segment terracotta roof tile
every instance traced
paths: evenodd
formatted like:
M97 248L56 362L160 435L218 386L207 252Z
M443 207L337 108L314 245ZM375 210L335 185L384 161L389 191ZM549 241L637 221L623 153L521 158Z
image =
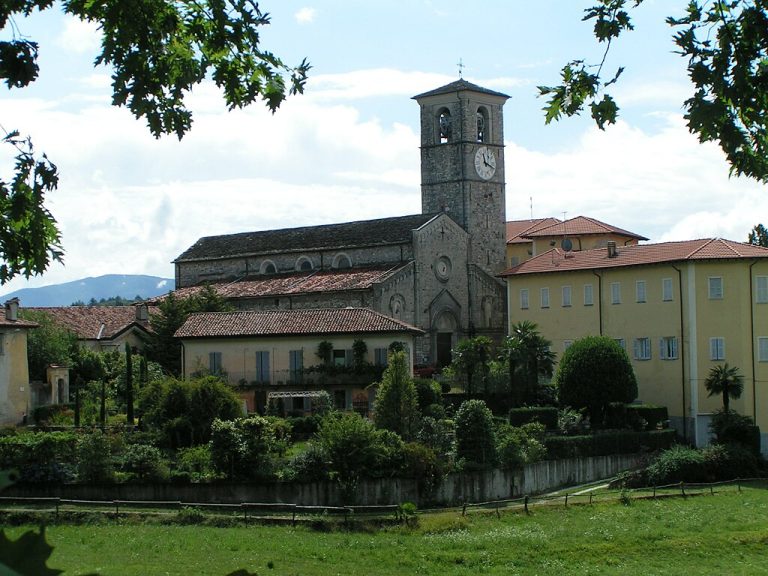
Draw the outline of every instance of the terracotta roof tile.
M686 241L624 246L617 247L617 255L611 259L608 255L608 250L604 248L566 253L558 249L553 249L526 261L502 273L501 276L597 269L697 260L706 260L768 258L768 248L722 239L700 239Z
M402 332L416 334L424 334L421 330L411 325L366 308L333 308L327 309L278 310L274 311L247 311L192 314L175 334L176 338L192 338L268 336L377 333Z
M88 340L110 340L135 324L147 331L152 331L149 322L136 320L136 306L130 305L128 306L84 306L24 308L21 310L33 310L45 312L52 318L54 322L65 327L75 333L79 339ZM151 314L158 312L156 308L149 306L147 311Z
M241 298L253 298L335 291L364 290L383 280L403 266L399 264L395 266L339 269L310 272L297 272L285 274L265 276L225 283L212 283L211 285L221 297L230 299ZM199 292L204 286L178 288L174 293L178 297L184 298Z
M241 233L200 238L196 243L176 258L175 262L229 258L246 255L280 253L365 246L381 246L411 242L412 232L425 224L437 215L431 214L418 214L414 215L344 223Z
M560 220L551 217L549 218L510 221L506 222L506 232L507 244L518 243L528 243L531 241L524 236L541 228L551 226L561 222Z
M634 238L640 240L647 240L649 239L637 234L605 223L590 217L579 216L574 218L563 221L559 221L549 226L540 226L523 234L526 238L558 236L580 235L618 234Z

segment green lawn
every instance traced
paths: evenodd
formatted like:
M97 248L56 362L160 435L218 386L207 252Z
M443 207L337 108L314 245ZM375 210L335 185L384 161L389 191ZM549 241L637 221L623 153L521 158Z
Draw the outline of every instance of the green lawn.
M65 574L142 575L224 575L241 568L258 575L289 575L534 574L562 576L568 574L689 574L768 574L768 490L747 489L719 494L657 500L637 500L628 506L613 502L567 507L537 507L529 517L521 513L476 513L463 517L455 512L421 516L418 529L390 528L377 531L320 532L304 527L299 528L255 526L234 528L117 524L48 526L46 536L54 550L48 566L65 570ZM15 539L30 527L5 528L8 538Z

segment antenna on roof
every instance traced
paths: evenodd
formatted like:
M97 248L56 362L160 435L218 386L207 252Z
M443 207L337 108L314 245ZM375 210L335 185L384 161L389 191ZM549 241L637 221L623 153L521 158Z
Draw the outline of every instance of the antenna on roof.
M533 200L532 195L530 198L529 196L530 206L530 219L533 220Z
M460 79L463 78L463 69L466 67L464 66L462 58L460 58L457 64L459 72Z

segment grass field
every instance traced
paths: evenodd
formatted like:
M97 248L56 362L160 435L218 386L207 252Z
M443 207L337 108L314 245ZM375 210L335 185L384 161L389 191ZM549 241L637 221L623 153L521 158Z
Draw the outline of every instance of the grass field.
M557 574L638 574L711 575L768 574L768 490L747 489L697 497L636 500L629 505L613 502L565 507L538 507L528 516L518 512L468 514L465 518L456 512L420 515L418 528L393 527L372 531L317 531L307 527L296 528L256 526L227 528L108 522L89 525L51 525L46 528L47 541L55 548L47 566L64 570L66 575L96 573L106 575L225 575L240 569L259 575L338 575ZM5 528L5 534L13 541L29 528Z

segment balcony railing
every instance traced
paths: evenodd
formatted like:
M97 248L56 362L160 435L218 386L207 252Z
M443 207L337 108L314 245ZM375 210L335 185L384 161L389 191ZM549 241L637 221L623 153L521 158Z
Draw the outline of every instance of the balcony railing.
M255 371L238 371L228 370L218 374L231 385L245 387L280 386L307 386L352 385L364 387L381 380L383 367L367 366L360 370L344 367L332 366L327 369L319 369L314 367L297 371L289 370L275 370L270 372L268 379L261 378Z

